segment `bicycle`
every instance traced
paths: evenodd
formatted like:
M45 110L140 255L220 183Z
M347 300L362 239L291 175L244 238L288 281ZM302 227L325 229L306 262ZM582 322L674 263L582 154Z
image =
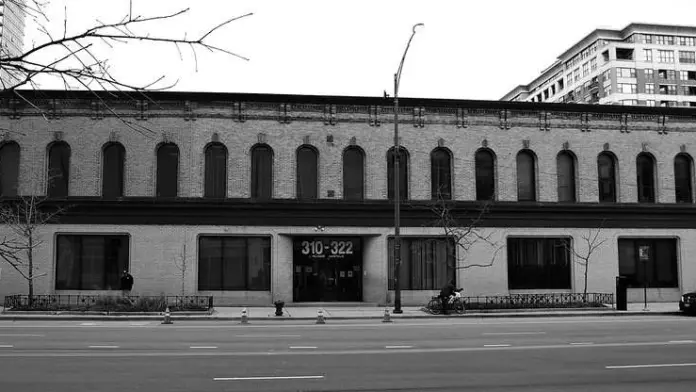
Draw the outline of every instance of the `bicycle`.
M462 298L460 293L458 292L449 298L448 305L449 309L457 314L465 314L465 302ZM433 296L427 305L427 309L433 314L442 314L442 302L439 296Z

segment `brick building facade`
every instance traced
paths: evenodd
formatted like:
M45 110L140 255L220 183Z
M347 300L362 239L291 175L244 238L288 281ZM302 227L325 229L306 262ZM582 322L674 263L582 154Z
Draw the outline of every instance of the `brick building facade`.
M394 118L392 101L384 98L155 92L144 99L51 90L23 93L40 111L7 93L3 98L0 121L4 139L0 152L2 198L7 205L23 195L47 195L44 208L64 207L57 222L40 227L42 243L35 251L38 272L47 274L36 281L36 293L102 293L117 289L121 269L128 268L135 278L134 292L145 294L214 294L217 304L266 304L279 299L289 302L356 301L379 304L393 301L393 261L390 256L393 215L390 187ZM578 262L586 247L584 237L596 233L604 243L593 253L588 278L588 292L613 292L617 274L630 277L629 300L642 300L643 284L647 282L649 300L676 301L683 290L696 289L696 226L693 191L694 116L691 109L602 106L402 98L400 112L401 147L404 151L402 230L404 240L401 282L404 304L421 304L451 277L471 296L526 292L583 292L584 268ZM431 210L437 188L452 212L466 222L483 207L488 210L477 225L480 234L491 241L475 241L466 252L451 243ZM5 263L0 278L0 295L26 292L26 282ZM466 268L493 260L492 266Z

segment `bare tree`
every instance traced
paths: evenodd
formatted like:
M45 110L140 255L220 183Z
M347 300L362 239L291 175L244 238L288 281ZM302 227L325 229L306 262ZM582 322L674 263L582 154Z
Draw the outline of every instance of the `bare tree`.
M491 201L482 202L478 208L468 210L464 209L458 209L454 201L445 198L438 192L438 198L429 204L430 209L437 216L434 225L443 229L445 235L453 240L454 244L453 251L457 269L467 269L476 267L485 268L493 265L499 253L505 246L492 239L494 233L492 231L485 234L480 225L490 210ZM469 262L467 255L470 249L477 243L483 243L491 248L491 258L482 262Z
M57 217L64 212L64 208L57 208L47 212L48 208L44 208L46 197L32 196L19 197L16 203L6 202L0 208L0 224L9 230L0 241L0 258L14 268L28 284L29 305L33 298L35 280L48 274L40 272L34 263L35 250L44 244L40 233L42 226L55 222Z
M583 301L586 301L587 296L588 278L589 268L595 252L608 240L605 238L603 239L599 238L605 223L605 219L603 219L597 227L588 229L587 233L580 236L585 246L579 251L577 246L574 246L567 241L564 242L564 246L569 250L571 254L575 256L575 262L582 266L584 270L583 275L584 284L583 289Z
M180 273L181 286L180 289L180 294L182 297L186 295L185 284L186 280L186 276L188 269L189 265L187 260L186 245L186 238L183 243L181 252L180 252L175 261L175 265Z
M23 95L21 88L39 89L40 80L58 79L67 91L74 89L112 93L117 91L137 94L138 99L148 100L146 91L169 89L177 83L170 83L166 75L160 75L145 83L136 83L118 76L111 68L108 58L116 56L119 48L124 49L130 44L168 45L176 49L182 60L185 48L192 57L198 70L198 50L231 56L244 60L248 59L225 48L210 43L210 37L235 21L253 14L251 13L224 19L214 24L201 33L191 37L185 32L178 36L162 33L157 28L158 24L169 21L181 21L182 17L190 12L189 7L174 12L145 16L133 13L134 1L130 1L124 16L119 17L112 21L95 20L89 27L76 31L68 30L74 23L68 20L66 9L61 31L55 31L47 12L50 2L46 0L5 0L6 5L22 11L35 23L44 40L21 53L16 53L6 48L0 48L0 69L10 77L2 83L2 88L9 91L35 109L42 110ZM101 95L95 94L95 100L102 102L106 111L119 118L113 109L107 105ZM130 127L139 128L137 124L124 120Z

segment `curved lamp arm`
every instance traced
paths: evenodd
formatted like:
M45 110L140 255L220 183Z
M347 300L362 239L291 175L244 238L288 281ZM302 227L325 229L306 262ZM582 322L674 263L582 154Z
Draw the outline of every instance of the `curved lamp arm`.
M405 59L412 40L416 33L416 28L425 25L422 23L418 23L413 26L412 30L412 34L408 42L404 52L397 71L395 75L395 97L398 96L398 88L400 81L402 71Z

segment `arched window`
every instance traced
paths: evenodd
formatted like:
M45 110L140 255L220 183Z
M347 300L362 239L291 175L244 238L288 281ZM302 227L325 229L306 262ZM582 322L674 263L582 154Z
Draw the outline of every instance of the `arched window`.
M102 181L102 198L117 198L124 196L124 175L125 153L125 149L123 145L119 143L109 143L103 147Z
M475 170L476 192L476 200L482 201L493 200L495 196L495 158L492 152L486 149L479 149L475 155Z
M343 197L347 200L364 200L364 152L360 147L352 146L345 149L343 155Z
M261 144L253 147L251 151L251 197L255 199L267 200L273 198L273 165L274 155L271 147L265 144Z
M655 203L655 161L651 154L643 152L639 154L636 160L637 172L638 202L645 203Z
M558 198L558 202L576 202L575 157L571 152L563 151L557 155L557 176Z
M302 200L318 198L318 153L316 149L310 146L301 146L297 151L297 162L296 166L297 176L297 188L296 190L297 198Z
M0 149L0 196L7 197L18 196L18 187L20 147L16 142L3 143Z
M681 153L675 156L674 163L675 191L676 201L678 203L693 203L692 180L692 173L693 159L687 154Z
M227 148L221 143L211 143L206 147L205 152L204 190L204 197L209 198L225 198L227 185L227 161L228 155Z
M402 201L408 199L408 151L404 148L400 146L398 155L399 159L399 197ZM395 160L396 155L393 147L388 152L387 162L388 170L388 198L393 201L395 197L394 184Z
M452 184L451 161L451 154L446 148L436 148L431 153L431 199L436 200L441 199L448 200L452 199Z
M516 161L517 165L517 181L518 201L535 201L536 199L535 158L533 153L528 150L522 150L517 155Z
M156 196L159 197L177 197L178 193L179 152L177 145L173 143L167 143L160 145L157 151L157 163Z
M607 152L603 152L598 155L597 161L598 173L599 201L602 202L617 202L616 187L616 160L613 154Z
M49 149L48 176L48 187L47 196L53 198L62 198L68 196L69 184L70 160L71 150L69 145L64 142L58 142L51 145Z

